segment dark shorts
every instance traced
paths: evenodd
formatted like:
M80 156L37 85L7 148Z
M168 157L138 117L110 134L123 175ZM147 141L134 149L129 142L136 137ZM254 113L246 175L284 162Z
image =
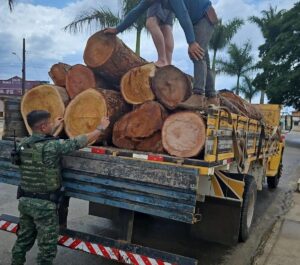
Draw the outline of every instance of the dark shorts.
M163 9L160 3L154 3L147 11L147 18L152 17L156 17L158 18L160 23L164 25L164 24L172 26L174 21L174 13L171 11L167 9Z

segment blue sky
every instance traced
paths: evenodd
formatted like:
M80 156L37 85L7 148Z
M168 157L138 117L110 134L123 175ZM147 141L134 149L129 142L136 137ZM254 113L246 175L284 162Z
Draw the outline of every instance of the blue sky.
M0 79L6 79L12 76L21 74L21 66L19 58L11 53L15 51L20 58L22 49L22 38L26 38L27 46L27 78L33 80L50 80L48 76L48 71L52 64L61 61L71 64L83 63L82 55L87 39L91 34L99 29L99 27L95 27L85 32L74 35L63 31L62 28L73 20L80 12L94 8L108 7L117 14L120 4L119 0L40 0L16 0L14 12L10 13L7 4L7 0L0 0ZM232 41L237 44L241 45L250 39L253 47L253 56L258 60L258 46L263 43L263 38L258 28L254 25L249 23L247 19L250 15L255 15L259 16L262 10L269 8L270 4L277 5L279 9L290 9L296 1L289 0L211 0L219 16L225 22L235 17L239 17L245 19L245 25L241 28ZM173 63L178 67L189 74L193 74L193 66L187 55L187 46L184 34L178 23L174 26L175 47ZM141 56L150 61L156 61L156 52L150 36L143 32L142 39ZM221 75L216 78L216 89L231 88L236 84L236 77ZM133 50L135 46L135 32L126 32L118 36ZM217 55L222 58L226 57L226 49ZM252 73L253 78L256 73Z

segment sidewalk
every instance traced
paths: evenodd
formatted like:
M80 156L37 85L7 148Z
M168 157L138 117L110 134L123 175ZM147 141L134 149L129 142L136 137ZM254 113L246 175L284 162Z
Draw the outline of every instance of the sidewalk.
M262 255L258 257L254 263L256 265L293 265L300 264L300 193L295 191L293 198L294 203L292 207L287 214L283 219L278 221L274 227L271 235L264 247Z
M293 147L300 147L300 132L290 131L292 132L287 133L286 136L286 144Z

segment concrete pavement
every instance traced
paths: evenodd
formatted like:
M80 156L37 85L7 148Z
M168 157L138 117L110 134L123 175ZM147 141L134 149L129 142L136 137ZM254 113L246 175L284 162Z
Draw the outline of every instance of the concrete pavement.
M274 227L273 232L268 240L265 245L262 255L259 256L254 263L254 265L291 265L300 264L300 193L295 193L293 197L293 206L284 218L280 219Z
M296 132L292 131L286 134L286 144L290 146L300 148L300 132Z

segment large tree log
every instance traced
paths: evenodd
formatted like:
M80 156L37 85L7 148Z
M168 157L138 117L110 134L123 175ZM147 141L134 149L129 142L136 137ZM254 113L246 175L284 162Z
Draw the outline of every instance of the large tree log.
M206 130L205 123L201 115L196 113L192 112L185 111L176 113L170 116L165 120L162 130L162 141L164 149L171 155L182 157L192 157L196 156L200 153L203 148L205 144L205 140Z
M226 106L231 112L248 117L253 119L260 120L264 117L263 116L259 109L245 100L238 96L233 93L233 92L225 90L221 90L223 91L220 91L218 95L219 95L221 103L222 106Z
M142 140L138 143L136 144L135 149L139 151L149 152L158 153L162 153L164 152L163 148L162 141L161 131L158 131L150 137L146 138Z
M131 50L117 37L113 35L108 34L104 34L104 31L99 31L90 37L87 43L84 53L84 61L87 65L106 79L112 82L119 84L120 81L123 75L127 73L131 69L145 64L147 62L137 55Z
M71 67L70 65L63 63L59 62L59 63L53 65L48 73L55 85L63 87L67 86L66 85L66 76L68 71Z
M147 64L140 67L133 68L122 77L121 84L121 92L125 101L131 104L141 104L145 102L150 100L154 100L155 97L152 91L151 86L151 78L155 75L156 65L152 64Z
M155 75L152 80L152 88L158 100L167 108L171 110L175 109L178 105L180 103L188 99L191 95L192 91L192 87L190 78L184 73L177 68L173 66L166 66L160 68L156 71Z
M26 118L27 114L34 110L48 110L51 114L51 121L54 122L55 118L63 117L65 112L65 106L69 103L69 98L67 93L65 89L61 87L52 85L41 85L31 89L23 96L21 104L21 112L27 129L30 135L33 132L28 124ZM63 124L55 131L54 135L58 135L63 129Z
M128 106L122 98L121 94L118 92L110 90L98 89L93 89L91 88L86 90L78 95L71 101L66 110L65 115L65 130L68 136L72 138L78 135L88 133L96 129L96 127L100 124L101 118L105 116L109 117L110 121L110 126L108 127L103 135L101 135L98 141L102 141L104 140L110 142L111 140L111 135L114 122L118 119L125 113L129 110Z
M121 148L130 149L137 149L138 145L140 150L146 151L145 148L150 146L150 142L157 139L157 135L155 136L153 135L161 130L164 121L166 117L166 113L162 106L158 103L153 101L149 101L138 107L133 111L123 116L115 125L113 131L113 144ZM143 144L140 143L145 140L150 141ZM155 137L152 139L147 139L147 138Z
M104 79L99 76L95 76L92 70L85 66L80 64L79 64L72 66L68 72L66 78L66 88L69 95L72 100L76 95L77 95L86 90L90 88L108 88L108 86L104 80Z

